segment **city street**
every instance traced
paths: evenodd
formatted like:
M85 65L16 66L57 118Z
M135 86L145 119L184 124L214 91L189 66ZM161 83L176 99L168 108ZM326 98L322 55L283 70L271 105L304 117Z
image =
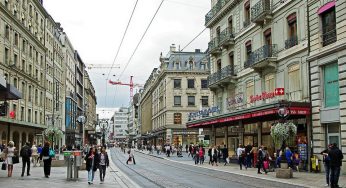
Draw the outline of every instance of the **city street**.
M113 148L111 151L112 159L119 169L123 172L141 187L194 187L198 188L205 187L232 187L236 188L245 187L280 187L284 188L297 187L292 185L255 178L250 178L245 176L227 173L219 171L192 166L178 163L136 152L135 155L136 165L130 164L126 166L126 162L128 154L124 154L117 148Z

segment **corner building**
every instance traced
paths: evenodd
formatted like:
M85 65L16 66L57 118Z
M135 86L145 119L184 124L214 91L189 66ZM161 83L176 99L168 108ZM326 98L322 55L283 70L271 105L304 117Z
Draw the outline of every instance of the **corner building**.
M199 131L198 129L186 129L186 121L187 123L189 113L197 111L203 108L207 108L211 105L212 95L207 86L207 77L209 73L209 63L206 54L197 49L193 52L189 52L177 51L175 46L171 45L169 53L165 56L160 55L160 66L153 75L150 87L152 98L152 118L151 116L152 125L151 129L146 134L150 144L159 145L168 144L172 144L176 146L181 145L185 147L186 144L197 143Z
M219 106L220 112L211 116L187 122L187 128L203 128L203 134L210 138L210 145L227 145L230 156L236 158L236 150L238 144L258 146L263 145L267 147L269 152L272 157L275 150L270 133L271 125L279 121L278 110L279 106L289 107L288 120L294 123L298 129L296 144L306 141L309 149L311 124L309 120L310 114L308 72L308 65L306 60L308 56L307 7L306 1L258 0L212 0L212 9L205 15L205 26L210 29L209 53L211 60L211 74L208 78L208 86L214 93L214 106Z
M330 143L336 143L345 156L346 152L346 55L346 31L346 22L345 18L346 14L346 2L340 0L336 1L308 0L308 12L310 36L310 53L308 59L310 67L311 97L312 108L313 144L313 152L321 158L320 152L324 150ZM346 168L346 159L344 159L341 172L345 174Z

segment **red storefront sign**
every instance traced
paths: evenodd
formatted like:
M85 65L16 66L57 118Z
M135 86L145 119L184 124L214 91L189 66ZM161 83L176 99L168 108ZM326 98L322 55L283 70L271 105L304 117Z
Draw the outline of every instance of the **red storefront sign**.
M265 91L260 94L256 95L251 95L250 98L250 103L253 103L257 101L264 100L268 99L273 98L276 96L280 96L285 94L284 88L276 88L275 91L271 92L267 92Z
M223 123L228 122L240 120L253 118L260 117L268 115L277 114L277 108L266 109L268 110L257 111L240 115L233 116L221 118L213 120L203 122L192 124L187 125L189 128L194 127L202 126L207 125L219 123ZM293 115L309 115L310 113L310 108L308 107L291 107L289 110L290 113L288 114Z

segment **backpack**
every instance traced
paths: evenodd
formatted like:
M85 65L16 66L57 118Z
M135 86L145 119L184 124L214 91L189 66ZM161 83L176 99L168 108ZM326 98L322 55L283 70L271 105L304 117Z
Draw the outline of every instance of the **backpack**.
M22 156L20 157L30 157L31 155L31 149L29 147L25 146L24 146L21 151L20 155Z

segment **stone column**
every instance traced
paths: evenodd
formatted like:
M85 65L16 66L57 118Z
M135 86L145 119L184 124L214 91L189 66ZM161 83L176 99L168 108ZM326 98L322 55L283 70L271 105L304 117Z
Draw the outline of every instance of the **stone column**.
M258 122L257 124L258 130L258 147L262 145L262 129L261 131L262 127L262 122Z
M247 143L244 143L244 134L245 133L241 132L237 134L239 134L239 142L237 146L237 148L239 144L245 145ZM244 128L244 125L242 121L240 119L239 124L239 128Z

